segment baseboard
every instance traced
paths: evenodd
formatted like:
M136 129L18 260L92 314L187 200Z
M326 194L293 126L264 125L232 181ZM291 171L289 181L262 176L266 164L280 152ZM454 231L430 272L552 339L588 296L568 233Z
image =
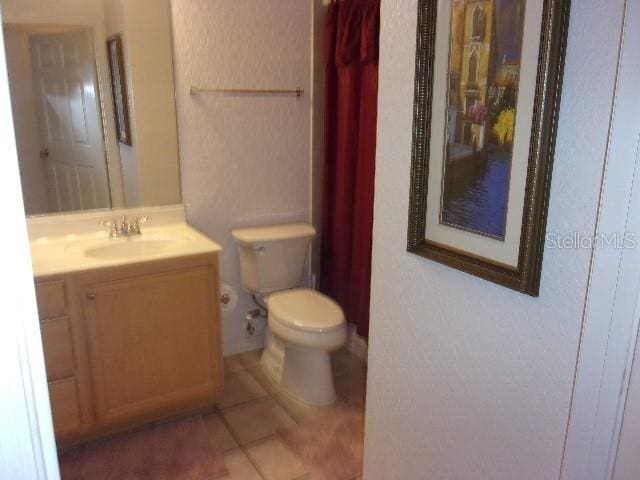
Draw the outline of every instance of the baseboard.
M264 349L265 335L255 335L255 336L244 338L234 342L225 343L223 347L224 356L229 356L249 351ZM365 338L358 335L355 326L349 324L348 338L345 347L348 351L367 364L368 354L368 344Z
M238 340L234 342L224 343L223 348L223 354L225 357L249 351L260 350L264 347L265 335L255 335L250 337L249 337Z

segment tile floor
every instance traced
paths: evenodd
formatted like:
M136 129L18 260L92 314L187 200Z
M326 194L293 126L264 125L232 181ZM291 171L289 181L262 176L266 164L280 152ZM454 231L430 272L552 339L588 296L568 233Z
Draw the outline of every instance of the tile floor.
M310 478L305 467L288 447L274 435L277 429L290 426L320 414L330 414L332 407L312 407L301 403L278 391L277 387L262 370L259 364L260 352L250 352L225 358L225 390L218 400L218 407L215 413L205 416L205 422L214 446L224 452L224 458L229 474L224 480L301 480ZM336 388L339 398L338 402L363 409L365 401L366 366L356 357L346 351L342 350L332 356ZM343 480L361 480L357 478Z

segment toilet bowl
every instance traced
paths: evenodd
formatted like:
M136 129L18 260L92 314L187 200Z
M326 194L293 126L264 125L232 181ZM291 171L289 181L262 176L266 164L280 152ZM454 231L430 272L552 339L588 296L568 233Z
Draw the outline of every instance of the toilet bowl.
M332 374L330 353L345 345L347 338L347 329L343 312L339 305L328 297L312 289L299 288L310 243L316 232L313 226L301 223L238 229L231 231L238 247L243 287L252 294L266 299L268 314L266 343L261 362L264 369L284 392L308 404L315 405L327 405L333 403L336 398Z
M284 355L280 383L282 389L299 400L312 405L327 405L335 403L336 397L331 366L330 353L342 347L347 341L347 329L342 309L334 301L322 294L310 289L294 289L270 295L267 300L268 307L268 326L272 334L284 344Z

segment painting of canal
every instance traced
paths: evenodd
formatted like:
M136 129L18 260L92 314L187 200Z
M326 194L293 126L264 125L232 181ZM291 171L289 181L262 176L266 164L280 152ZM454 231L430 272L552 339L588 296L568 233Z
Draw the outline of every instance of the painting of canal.
M515 128L526 0L451 0L451 21L446 138L440 214L440 223L448 226L504 241L505 235ZM527 157L516 161L528 162Z

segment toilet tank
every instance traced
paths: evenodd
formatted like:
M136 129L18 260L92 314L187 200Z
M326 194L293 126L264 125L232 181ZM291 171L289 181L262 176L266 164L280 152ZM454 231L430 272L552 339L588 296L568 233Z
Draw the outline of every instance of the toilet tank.
M242 284L244 288L253 293L265 294L297 287L300 283L310 242L314 238L316 231L311 225L299 223L251 228L233 229L232 234L237 244L239 253L241 270Z

